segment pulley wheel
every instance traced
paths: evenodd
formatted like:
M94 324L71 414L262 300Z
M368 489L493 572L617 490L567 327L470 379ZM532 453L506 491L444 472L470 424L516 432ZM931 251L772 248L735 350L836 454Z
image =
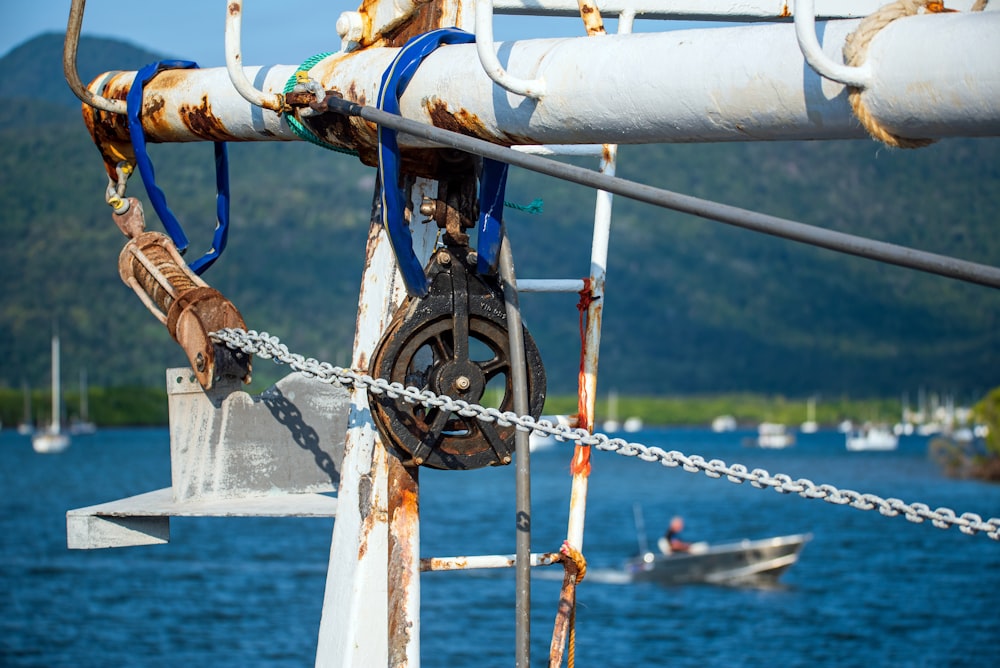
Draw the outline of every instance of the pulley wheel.
M375 353L372 370L378 377L503 411L513 411L513 390L506 315L499 290L488 286L474 274L458 285L468 288L467 308L453 308L453 300L463 299L463 291L443 295L433 294L403 308L387 331ZM508 464L513 456L515 427L486 422L441 409L381 395L370 395L374 420L386 443L406 464L453 470ZM545 377L540 355L531 335L524 329L524 337L530 414L537 419L541 413L545 396Z

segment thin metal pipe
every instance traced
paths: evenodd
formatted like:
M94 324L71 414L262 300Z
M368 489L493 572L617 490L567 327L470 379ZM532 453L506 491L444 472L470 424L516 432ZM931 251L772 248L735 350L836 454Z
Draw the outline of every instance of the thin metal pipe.
M518 152L475 138L462 135L338 98L328 97L325 102L331 111L357 116L431 142L487 157L520 167L657 206L751 230L843 253L995 288L1000 288L1000 268L985 265L818 227L666 190L616 177L610 177L584 168Z
M125 100L114 100L100 96L87 89L79 77L77 63L77 55L85 8L86 0L72 0L64 42L63 59L64 76L73 93L84 103L104 111L125 115L128 112Z
M585 283L583 279L519 279L517 282L517 288L519 292L557 292L578 293L585 287Z
M420 560L420 571L443 571L509 568L517 564L517 555L476 555L472 556L440 557L424 558ZM557 563L560 557L559 553L531 553L530 558L531 567L551 565Z
M516 560L515 665L524 668L530 668L531 528L530 461L529 433L517 429L515 433L516 472ZM499 265L508 324L513 405L516 414L525 415L529 413L526 364L523 335L513 258L508 237L504 235L501 243Z

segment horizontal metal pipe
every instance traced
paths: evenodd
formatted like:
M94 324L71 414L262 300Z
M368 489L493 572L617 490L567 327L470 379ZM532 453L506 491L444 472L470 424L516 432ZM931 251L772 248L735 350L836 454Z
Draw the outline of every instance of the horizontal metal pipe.
M423 123L444 126L500 144L568 144L739 141L860 138L865 135L849 108L845 86L819 78L803 61L791 24L757 24L737 27L500 43L498 57L512 75L527 78L544 77L548 84L544 99L533 101L500 90L481 69L474 45L445 46L426 58L401 99L402 115ZM900 136L1000 136L1000 35L1000 11L911 17L891 23L873 39L868 56L874 79L863 100L879 122ZM292 133L276 113L253 107L235 92L224 69L164 72L146 86L145 105L154 112L143 116L147 137L155 142L218 138L211 131L186 123L181 108L207 107L227 140L293 139ZM397 50L372 48L333 56L315 65L309 73L326 88L365 105L376 99L380 79ZM836 58L857 21L834 21L817 24L824 51ZM361 123L323 128L328 140L347 146L374 142L374 128ZM246 68L256 87L267 93L280 92L296 67ZM112 76L113 85L128 87L131 74ZM124 125L108 123L110 136L125 132Z
M577 293L584 289L585 284L583 279L517 279L517 288L519 292L568 292Z
M594 3L605 18L612 18L626 11L634 11L638 18L686 20L711 20L742 21L771 20L788 17L794 8L794 0L670 0L596 0ZM500 15L526 15L579 16L578 0L494 0L494 13ZM817 0L817 18L856 18L871 14L887 3L887 0ZM947 7L967 12L975 0L949 0Z
M743 228L840 252L1000 289L1000 268L984 265L809 225L761 213L685 195L607 175L542 157L525 154L481 140L420 123L370 107L363 107L337 98L326 98L331 111L360 116L366 120L440 144L643 202Z
M440 557L420 559L420 571L440 571L503 568L509 568L516 565L516 555L478 555L474 556ZM536 566L551 565L559 560L559 553L531 553L530 558L530 566Z

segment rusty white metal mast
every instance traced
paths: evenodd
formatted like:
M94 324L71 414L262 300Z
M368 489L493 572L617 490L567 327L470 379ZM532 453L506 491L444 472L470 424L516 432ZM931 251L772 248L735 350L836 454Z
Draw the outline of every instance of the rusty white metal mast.
M425 58L400 101L401 116L528 152L582 153L601 156L600 171L613 176L618 143L848 139L867 136L858 119L860 108L876 129L903 140L1000 135L1000 13L968 0L947 3L958 13L921 13L876 27L859 62L846 63L842 54L865 18L880 10L881 0L728 1L724 0L372 0L340 16L341 51L314 64L307 75L314 89L369 106L378 99L381 77L407 39L437 28L458 27L476 33L476 43L447 46ZM365 393L295 387L304 421L322 426L312 442L337 468L316 470L316 459L288 439L287 426L274 422L270 408L298 380L290 376L273 392L254 400L225 382L204 391L184 369L169 372L173 486L169 489L69 513L69 546L84 548L165 542L170 516L207 514L336 516L317 654L317 666L420 665L419 571L459 567L457 559L420 559L419 471L387 453L374 426ZM244 66L239 43L243 2L228 1L225 28L227 68L165 71L144 86L142 127L149 142L297 140L284 113L309 114L303 107L292 108L284 92L298 65ZM516 279L517 290L582 292L589 309L578 421L587 428L593 420L612 196L598 193L591 263L584 279ZM369 236L352 365L366 370L405 292L386 233L376 220ZM85 86L76 75L75 56L84 10L84 0L73 0L67 34L65 70L72 89L97 110L90 118L111 175L130 139L124 102L137 73L113 71ZM582 16L586 36L493 43L492 14ZM516 557L486 556L463 559L464 566L518 565L517 665L529 666L528 564L550 561L552 555L529 555L530 536L518 535ZM357 152L366 164L377 163L376 128L358 117L338 117L336 121L312 125L322 142ZM582 551L588 453L580 447L575 455L568 543ZM414 213L442 196L440 180L431 172L412 179L409 194ZM631 34L634 20L723 21L727 26ZM415 253L423 260L433 254L438 228L411 222ZM518 439L518 510L526 500L528 447ZM264 483L262 468L290 480L280 496ZM398 138L403 152L426 150L432 143L403 134ZM617 19L618 34L605 34L600 17ZM246 465L246 448L253 449L255 466ZM336 489L336 499L319 493Z

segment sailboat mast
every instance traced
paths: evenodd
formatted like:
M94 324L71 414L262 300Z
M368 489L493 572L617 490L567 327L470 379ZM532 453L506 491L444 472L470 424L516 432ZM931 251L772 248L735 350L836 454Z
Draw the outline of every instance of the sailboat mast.
M52 359L52 372L51 383L52 391L51 408L52 412L51 429L52 433L59 433L60 429L60 394L61 390L60 383L60 349L58 336L54 335L52 339L51 349Z

